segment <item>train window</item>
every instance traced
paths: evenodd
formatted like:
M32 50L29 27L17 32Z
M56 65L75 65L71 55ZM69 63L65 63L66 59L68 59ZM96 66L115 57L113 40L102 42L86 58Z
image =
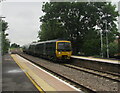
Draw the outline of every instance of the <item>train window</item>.
M58 45L58 51L71 51L71 43L67 42L59 42Z

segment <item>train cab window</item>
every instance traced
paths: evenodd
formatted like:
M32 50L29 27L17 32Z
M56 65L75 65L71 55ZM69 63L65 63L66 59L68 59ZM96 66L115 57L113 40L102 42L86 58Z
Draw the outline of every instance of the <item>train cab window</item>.
M58 51L71 51L72 47L71 49L71 43L67 42L58 42Z

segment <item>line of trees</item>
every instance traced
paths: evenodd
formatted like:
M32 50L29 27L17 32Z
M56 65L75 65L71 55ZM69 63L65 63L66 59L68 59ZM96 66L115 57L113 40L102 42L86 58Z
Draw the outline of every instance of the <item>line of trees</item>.
M73 50L73 54L78 54L78 53L82 55L83 54L87 56L100 55L101 51L100 40L100 31L102 31L103 41L104 46L106 46L106 30L108 34L108 41L110 46L116 47L116 46L113 41L114 41L116 37L119 33L115 22L117 21L117 17L119 16L118 11L115 10L116 6L111 4L110 2L48 2L43 4L42 10L45 14L44 16L40 17L40 22L42 22L42 25L40 26L40 30L38 34L40 41L44 41L48 40L61 38L69 40L72 42ZM107 52L105 51L106 47L104 47L104 52ZM111 53L110 51L111 55L113 55L112 51ZM104 57L106 54L107 53L104 53ZM115 50L114 48L113 51Z
M11 44L10 48L20 48L20 45L19 45L15 43L14 43L12 44Z

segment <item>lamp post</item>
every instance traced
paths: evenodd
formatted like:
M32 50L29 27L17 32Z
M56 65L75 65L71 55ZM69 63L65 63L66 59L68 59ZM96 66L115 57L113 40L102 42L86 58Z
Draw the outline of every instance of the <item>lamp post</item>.
M4 17L0 17L0 92L2 92L2 37L3 33L2 28L2 18L6 18Z
M101 45L101 56L103 59L103 40L102 35L103 37L102 31L100 31L100 35Z
M6 18L5 17L1 17L0 15L0 92L2 92L2 37L3 33L2 28L2 18ZM1 6L1 2L4 0L0 0L0 8ZM1 13L1 12L0 11L0 13Z
M118 57L120 54L120 36L116 36L118 47Z
M106 32L105 30L106 34L106 40L107 52L107 58L109 58L109 51L108 38L108 34L107 25L107 21L105 22L106 24Z

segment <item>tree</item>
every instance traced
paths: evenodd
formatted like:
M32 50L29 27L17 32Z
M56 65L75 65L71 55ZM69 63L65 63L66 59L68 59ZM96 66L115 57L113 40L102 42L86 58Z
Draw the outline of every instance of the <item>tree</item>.
M1 37L2 41L2 54L3 54L7 53L10 46L10 42L9 39L7 39L8 34L6 33L5 32L8 27L8 23L3 20L0 20L0 29L1 33L0 31L2 38Z
M46 23L44 22L42 23L41 28L42 31L39 32L39 37L41 41L49 40L54 39L61 38L65 37L65 33L63 32L65 32L63 27L60 26L62 25L58 22L54 21L51 21L47 22Z
M118 19L115 17L118 17L118 11L114 11L116 7L110 3L104 2L60 2L62 3L56 2L49 2L51 3L46 3L44 4L42 9L45 14L45 15L40 18L40 21L43 23L41 28L42 28L40 32L39 33L39 37L40 39L44 38L44 40L55 39L57 38L57 36L55 37L54 33L58 33L57 35L61 34L60 33L60 30L63 31L61 37L65 38L72 41L73 49L73 53L76 54L80 51L80 52L84 51L85 53L84 49L87 49L93 46L94 45L92 45L94 41L93 39L95 39L98 41L95 43L99 43L100 41L99 37L98 28L103 31L103 35L105 36L106 30L107 29L109 35L110 35L110 39L108 40L112 40L109 42L112 42L115 37L114 37L113 33L116 34L117 32L117 30L115 22ZM96 45L97 49L95 53L100 50L100 46ZM90 47L86 46L86 42L90 43L91 46ZM88 37L92 34L94 35L92 36L97 35L97 37ZM57 25L59 22L60 26ZM97 33L93 33L91 32L95 32ZM89 54L92 54L92 50L91 53ZM59 29L59 30L57 29L58 27ZM60 29L62 28L63 30ZM55 29L57 30L52 30ZM107 25L107 28L106 27Z

